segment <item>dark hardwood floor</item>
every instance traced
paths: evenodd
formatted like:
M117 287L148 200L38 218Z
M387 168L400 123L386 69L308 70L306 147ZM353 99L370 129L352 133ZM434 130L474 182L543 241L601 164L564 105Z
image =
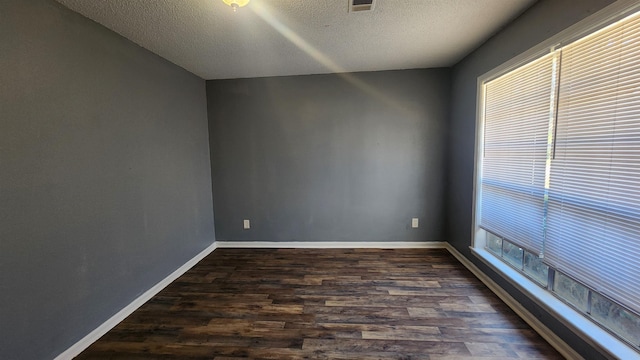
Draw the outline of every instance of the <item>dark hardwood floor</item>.
M492 359L562 359L559 354L445 250L409 249L382 250L370 249L218 249L143 306L81 354L76 359L361 359L429 359L433 360Z

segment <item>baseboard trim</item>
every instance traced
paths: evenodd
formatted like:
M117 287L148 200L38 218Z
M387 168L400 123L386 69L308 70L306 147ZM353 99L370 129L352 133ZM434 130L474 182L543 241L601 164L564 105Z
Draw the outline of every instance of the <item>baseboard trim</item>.
M66 360L71 359L78 355L114 327L167 286L194 266L218 247L215 242L205 249L141 295L110 318L55 358L54 360Z
M217 248L311 248L325 249L336 248L360 248L383 249L415 248L442 249L446 247L446 242L332 242L318 242L314 241L306 242L280 242L258 241L217 241Z
M504 302L521 318L563 356L568 359L584 360L584 358L559 337L517 301L501 287L452 246L447 242L445 248L459 261Z

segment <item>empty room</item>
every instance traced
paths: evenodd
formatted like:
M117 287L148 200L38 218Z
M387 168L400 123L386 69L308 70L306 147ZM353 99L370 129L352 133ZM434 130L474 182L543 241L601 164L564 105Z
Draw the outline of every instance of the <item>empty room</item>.
M0 0L0 360L59 359L426 359L430 360L571 359L640 359L640 2L627 0Z

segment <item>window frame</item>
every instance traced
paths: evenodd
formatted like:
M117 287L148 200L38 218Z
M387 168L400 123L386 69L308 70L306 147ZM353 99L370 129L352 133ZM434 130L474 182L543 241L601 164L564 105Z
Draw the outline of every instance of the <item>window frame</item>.
M486 95L485 90L486 83L539 58L553 52L558 48L571 43L640 10L640 3L630 0L619 0L614 3L497 67L478 77L477 82L476 126L472 219L471 252L540 306L555 316L565 325L584 340L593 345L603 353L618 358L640 358L640 350L634 348L610 333L588 317L577 311L550 291L553 285L549 283L547 289L532 280L522 270L518 270L495 254L485 249L487 241L487 232L480 227L482 195L482 172L484 148L483 140L485 131L484 120ZM550 269L551 277L556 272Z

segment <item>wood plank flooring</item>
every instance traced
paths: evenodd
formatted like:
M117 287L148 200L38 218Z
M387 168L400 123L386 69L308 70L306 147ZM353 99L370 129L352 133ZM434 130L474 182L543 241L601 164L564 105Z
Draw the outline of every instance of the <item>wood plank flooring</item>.
M218 249L140 308L81 354L76 359L211 359L216 360L247 359L425 359L438 360L563 359L560 355L445 250L433 249Z

